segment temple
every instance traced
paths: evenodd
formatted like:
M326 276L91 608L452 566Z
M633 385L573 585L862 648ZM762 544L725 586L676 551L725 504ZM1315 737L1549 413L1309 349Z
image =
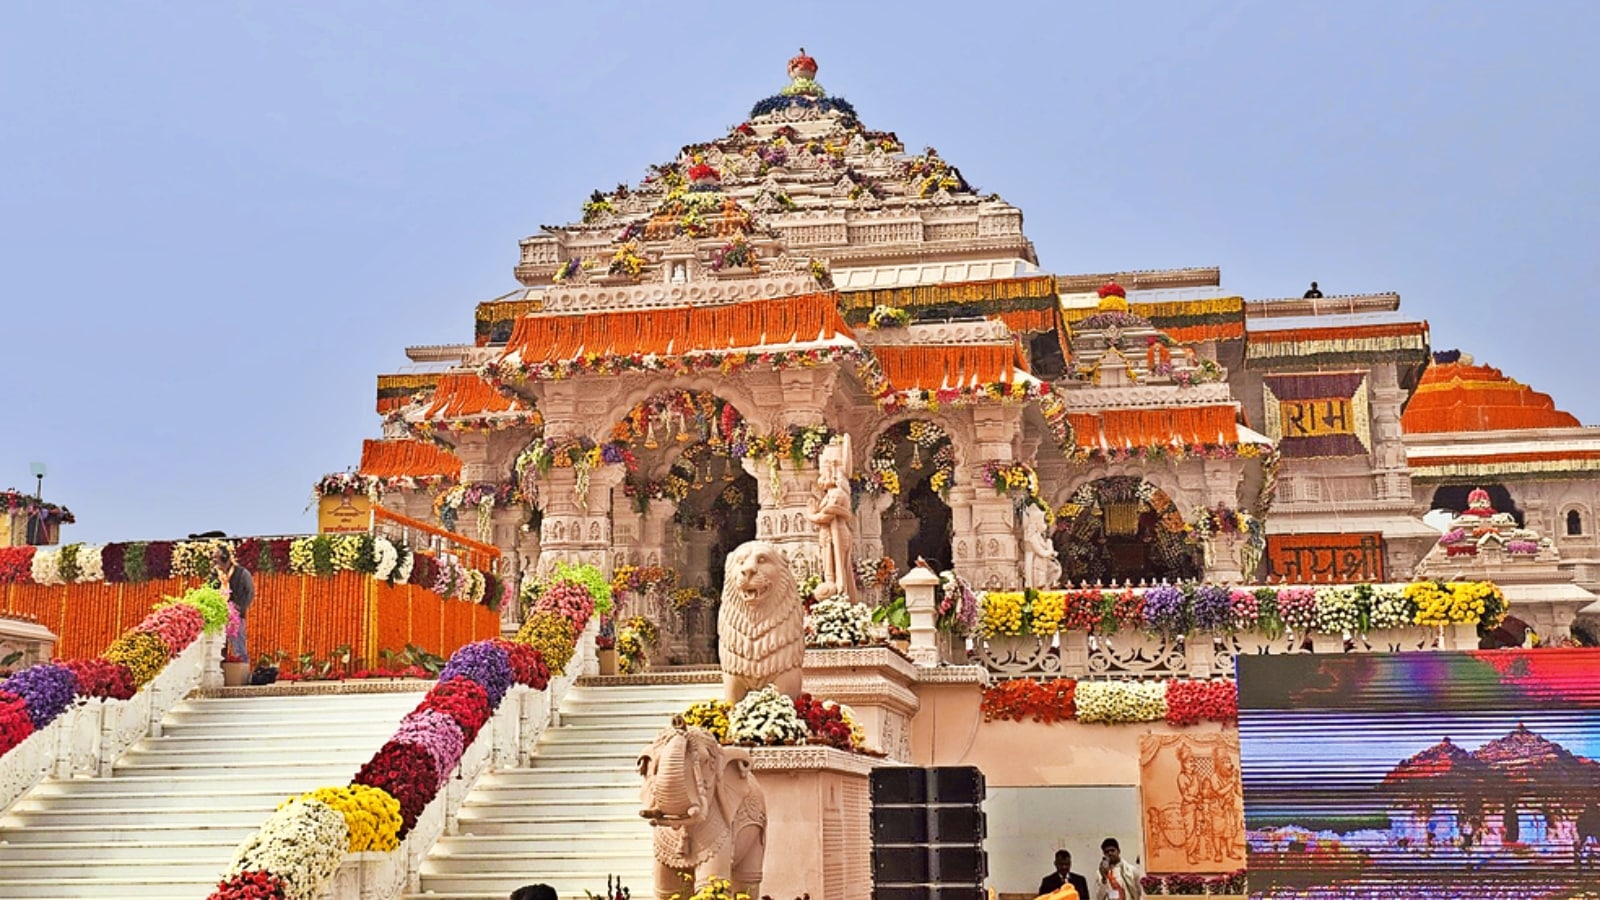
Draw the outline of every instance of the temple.
M1058 273L1042 266L1016 206L981 189L933 148L911 153L894 132L874 130L815 80L816 62L803 54L789 63L790 83L722 137L688 146L636 183L590 194L577 220L524 237L513 273L521 287L477 306L471 342L408 348L410 371L378 377L384 437L365 446L359 471L382 506L492 542L505 552L506 574L539 573L562 561L671 568L680 584L716 594L725 552L754 537L777 545L800 577L822 577L811 507L822 451L837 435L851 436L852 560L868 595L920 559L981 589L1173 581L1339 583L1408 580L1442 535L1422 518L1433 508L1463 514L1470 489L1484 487L1516 522L1549 537L1545 561L1585 593L1600 584L1594 536L1600 437L1537 393L1456 352L1433 354L1427 323L1402 314L1397 293L1282 299L1230 297L1217 267Z

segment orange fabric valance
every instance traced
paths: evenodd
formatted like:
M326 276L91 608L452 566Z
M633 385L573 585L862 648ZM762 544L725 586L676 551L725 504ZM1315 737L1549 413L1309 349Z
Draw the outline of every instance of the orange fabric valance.
M506 354L517 353L524 364L564 362L588 356L599 357L682 354L695 351L769 348L785 344L855 337L837 310L838 294L818 293L799 296L706 307L683 307L574 315L531 315L518 320L507 345Z
M399 440L369 440L364 440L359 469L360 474L383 478L408 477L419 478L440 476L459 481L462 461L452 453L430 442L405 439Z
M898 391L917 389L935 391L941 388L960 388L994 384L1011 384L1017 369L1027 369L1015 345L959 345L909 346L891 345L873 347L873 353L892 389Z
M505 412L525 411L523 406L503 395L474 372L452 372L441 375L436 390L423 414L424 419L451 418Z
M1107 410L1100 413L1068 413L1067 418L1072 427L1077 445L1083 448L1131 448L1155 446L1210 444L1230 445L1238 442L1238 429L1235 409L1229 405L1167 409Z

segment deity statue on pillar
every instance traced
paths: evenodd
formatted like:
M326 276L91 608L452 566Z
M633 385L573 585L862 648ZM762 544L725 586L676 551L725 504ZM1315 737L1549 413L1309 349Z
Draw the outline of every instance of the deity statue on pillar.
M1062 573L1062 568L1050 535L1051 528L1045 510L1036 504L1029 503L1023 506L1022 515L1023 577L1025 587L1042 590L1053 589L1058 586Z
M819 461L819 476L806 518L819 529L818 541L821 561L822 581L815 593L820 597L846 595L853 601L857 599L852 561L854 515L851 508L851 438L846 434L834 438L822 451Z

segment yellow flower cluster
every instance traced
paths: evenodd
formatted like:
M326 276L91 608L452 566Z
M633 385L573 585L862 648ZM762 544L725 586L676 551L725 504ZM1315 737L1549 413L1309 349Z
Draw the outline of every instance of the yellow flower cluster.
M750 894L742 892L734 892L731 884L728 880L717 878L712 878L708 882L690 895L686 896L680 892L672 894L672 900L751 900ZM686 875L685 880L692 881L691 877Z
M348 852L389 852L399 845L398 833L402 825L402 819L399 801L382 789L365 785L351 785L347 787L324 787L303 795L299 798L319 801L338 811L344 816L349 832Z
M688 726L701 728L710 732L721 743L727 743L730 729L729 716L732 706L728 702L717 700L708 700L692 704L682 715Z
M1414 582L1406 586L1404 596L1415 604L1416 612L1414 620L1416 625L1437 626L1453 624L1482 624L1491 627L1499 623L1506 611L1506 602L1499 588L1490 582L1457 582L1446 584L1435 582Z
M155 634L146 632L127 632L112 643L102 655L108 662L126 664L136 687L142 687L159 675L169 660L169 651L162 639Z
M990 591L983 594L980 612L980 629L985 636L1018 635L1022 633L1022 627L1025 596L1022 592L1010 591Z
M1036 636L1047 638L1051 637L1060 630L1060 624L1065 615L1066 593L1059 591L1043 591L1036 594L1032 603L1032 618L1029 628L1030 633Z
M516 641L530 646L539 652L553 675L561 675L575 653L575 638L570 620L558 613L543 611L530 614L517 634Z

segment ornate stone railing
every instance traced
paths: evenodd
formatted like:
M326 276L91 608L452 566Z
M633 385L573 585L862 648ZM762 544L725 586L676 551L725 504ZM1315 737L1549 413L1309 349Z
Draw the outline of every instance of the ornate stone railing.
M50 723L0 757L0 811L6 810L44 777L110 777L115 762L134 743L147 736L160 736L160 723L169 710L203 682L221 682L222 635L201 635L129 700L80 700Z
M348 853L324 895L327 900L393 900L403 894L420 892L421 864L441 835L458 833L457 813L480 776L489 770L527 766L534 748L545 729L556 722L560 703L580 676L598 672L595 644L599 618L593 618L580 638L577 651L562 676L552 678L545 691L532 690L524 686L513 686L471 744L465 750L454 772L423 811L404 840L391 852Z

